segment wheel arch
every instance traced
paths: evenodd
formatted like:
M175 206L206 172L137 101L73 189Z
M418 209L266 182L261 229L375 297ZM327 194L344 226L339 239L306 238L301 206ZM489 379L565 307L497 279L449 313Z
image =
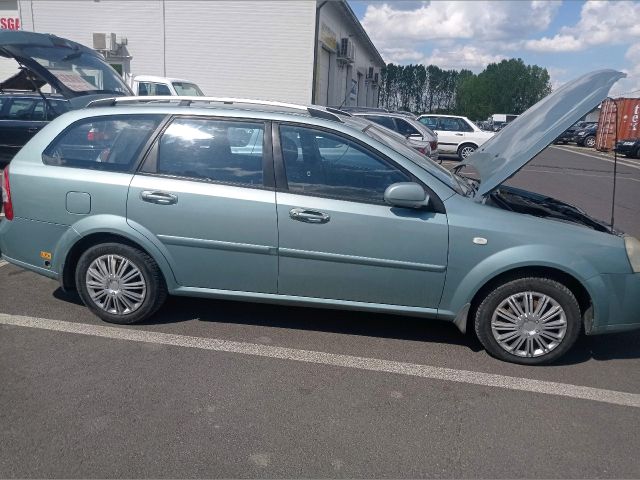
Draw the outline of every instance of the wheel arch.
M163 245L158 245L152 240L153 236L148 232L140 232L129 225L125 219L111 216L100 216L104 218L96 222L89 218L75 225L69 231L74 233L66 236L59 243L54 256L57 260L57 270L60 274L61 287L66 290L73 290L75 286L74 274L77 262L84 251L97 244L111 242L121 243L139 249L151 257L157 264L164 278L167 288L171 291L177 287L177 283L168 259L168 255Z
M498 286L514 279L525 277L537 277L553 279L567 287L572 293L576 299L580 308L581 316L586 327L593 313L592 296L583 283L573 275L557 267L545 266L531 265L529 266L522 266L513 268L497 273L480 286L473 295L468 308L466 317L463 322L456 321L456 325L464 332L469 331L474 331L470 324L474 319L478 307L487 294Z

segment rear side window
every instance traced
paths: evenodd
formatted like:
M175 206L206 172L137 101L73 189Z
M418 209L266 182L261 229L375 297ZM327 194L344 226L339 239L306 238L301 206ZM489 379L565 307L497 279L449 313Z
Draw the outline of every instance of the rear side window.
M408 122L402 119L395 119L398 126L398 132L405 136L416 135L422 137L422 134L414 127Z
M438 122L437 117L423 117L419 119L419 121L431 129L434 130L438 129Z
M372 115L368 115L364 117L373 122L392 130L395 131L397 130L396 125L393 118L391 117Z
M263 148L264 124L260 123L211 119L202 119L184 118L175 120L166 130L160 138L155 166L145 166L144 170L161 174L191 179L258 187L263 185Z
M138 96L170 96L171 92L168 86L164 84L159 83L143 82L139 82L138 85Z
M12 120L31 120L32 111L36 103L36 99L19 99L15 98L12 102L9 108L8 118Z
M68 128L51 143L43 153L43 162L48 165L61 166L99 170L126 172L131 171L144 145L164 116L158 115L125 115L121 116L95 117L84 119L75 123Z

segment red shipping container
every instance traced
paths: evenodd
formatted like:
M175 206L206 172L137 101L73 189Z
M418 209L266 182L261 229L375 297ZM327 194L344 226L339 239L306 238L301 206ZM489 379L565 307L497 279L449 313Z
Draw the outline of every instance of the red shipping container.
M599 118L596 139L596 149L602 151L609 151L613 150L616 138L616 118L617 120L617 140L640 138L640 98L619 98L614 100L608 99L602 103Z

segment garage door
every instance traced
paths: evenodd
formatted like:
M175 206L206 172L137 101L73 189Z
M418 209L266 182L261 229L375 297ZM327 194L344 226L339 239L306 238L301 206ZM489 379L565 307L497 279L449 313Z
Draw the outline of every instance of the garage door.
M318 74L318 88L316 98L316 103L320 105L328 105L328 99L329 79L330 71L330 52L321 47L320 52Z

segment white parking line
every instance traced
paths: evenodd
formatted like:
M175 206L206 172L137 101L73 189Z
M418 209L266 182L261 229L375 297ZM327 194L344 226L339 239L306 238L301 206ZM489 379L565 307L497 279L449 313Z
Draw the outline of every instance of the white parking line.
M8 262L4 261L5 260L0 260L0 268L6 265L8 265Z
M640 408L640 394L630 393L575 385L477 372L378 359L248 343L146 331L126 328L104 326L4 314L0 314L0 324L26 327L113 339L158 344L248 355L378 372L383 372L453 382L574 398L624 406Z
M613 164L615 163L613 159L605 158L604 157L588 153L578 152L572 149L558 146L552 146L552 148L558 149L563 151L572 153L578 155L584 156ZM625 158L618 158L617 163L620 165L624 165L628 167L633 168L640 170L640 162L636 162L632 160Z

